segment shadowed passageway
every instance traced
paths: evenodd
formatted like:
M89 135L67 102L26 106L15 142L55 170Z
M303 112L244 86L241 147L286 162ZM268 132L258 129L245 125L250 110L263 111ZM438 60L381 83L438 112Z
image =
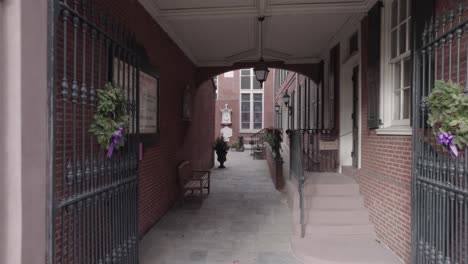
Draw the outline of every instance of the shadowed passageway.
M187 199L184 205L175 208L165 215L145 237L141 243L140 254L142 264L187 264L191 263L220 264L229 264L238 259L241 264L300 264L293 256L290 250L290 239L292 231L291 213L287 206L283 195L275 190L269 175L267 164L265 160L253 160L249 151L241 152L229 152L227 158L226 169L213 169L212 180L212 193L201 201L194 198Z

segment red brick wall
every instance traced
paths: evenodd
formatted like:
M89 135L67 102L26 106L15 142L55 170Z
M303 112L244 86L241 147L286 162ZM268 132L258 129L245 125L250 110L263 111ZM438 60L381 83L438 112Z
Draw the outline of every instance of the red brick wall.
M375 130L367 129L367 45L367 17L362 22L362 69L361 73L362 87L362 102L361 106L362 126L362 135L361 168L359 172L359 182L361 191L365 199L365 205L369 208L371 220L374 224L378 238L407 263L410 263L411 219L411 186L412 136L386 136L376 135Z
M211 80L202 83L199 87L195 87L195 69L193 64L143 8L138 2L133 3L138 7L137 15L132 18L134 22L132 28L135 32L138 41L144 45L152 63L158 68L161 77L160 104L160 120L161 128L160 143L156 146L148 149L141 164L140 174L139 229L141 234L146 233L173 204L178 193L176 181L177 177L177 165L184 160L192 160L194 169L208 169L212 167L213 161L212 141L214 134L212 123L214 119L213 113L214 101L214 86ZM192 105L192 122L182 121L181 116L183 91L187 85L191 85L193 98ZM129 4L131 0L119 1L121 14L127 14L128 7L124 3Z
M232 125L230 126L233 131L233 135L230 142L235 142L238 140L240 123L240 109L239 94L240 86L239 79L240 81L239 71L235 70L237 71L233 71L233 77L224 77L224 73L218 76L218 98L216 101L216 106L214 110L215 118L215 122L214 126L215 132L215 136L219 136L222 128L221 121L221 109L223 109L226 103L228 104L228 108L232 109L231 118Z
M144 235L167 211L175 202L178 192L176 183L177 175L177 165L184 160L191 160L195 169L208 169L212 167L213 161L212 143L214 135L213 123L214 119L214 86L211 80L199 83L196 77L196 67L136 0L122 0L118 1L103 0L95 2L97 6L135 34L136 41L145 48L149 61L158 71L160 75L160 140L155 146L145 146L145 152L139 168L139 186L140 190L139 211L139 230L140 236ZM59 180L62 174L62 124L60 86L57 85L57 134L56 173ZM192 122L181 121L183 91L188 84L191 88L192 96ZM72 53L73 39L71 17L68 22L68 52L67 57L69 90L71 88L72 72ZM62 79L63 59L63 41L59 36L57 45L58 49L58 80ZM81 36L81 27L79 27L77 78L81 86L81 63L82 59ZM67 158L71 158L71 114L67 114L66 119L68 123L67 140ZM81 101L78 99L78 122L81 123ZM90 60L91 50L88 45L86 52L88 64ZM71 103L69 98L67 109L67 113L71 113ZM61 24L57 29L60 37L63 32ZM81 140L81 135L78 131L77 138ZM88 111L86 119L90 120ZM103 87L102 83L95 88ZM89 65L86 71L90 71Z

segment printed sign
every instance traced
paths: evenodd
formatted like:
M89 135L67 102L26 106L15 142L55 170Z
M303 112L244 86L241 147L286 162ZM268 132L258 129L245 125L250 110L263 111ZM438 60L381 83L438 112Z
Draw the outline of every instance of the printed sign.
M143 72L140 72L140 82L139 80L140 88L140 95L139 93L140 101L140 110L139 115L140 119L139 123L140 127L140 133L144 134L147 133L157 133L158 129L157 124L158 126L158 104L157 95L158 83L157 79Z
M159 84L158 79L140 70L139 75L139 128L141 134L151 134L158 133L158 94ZM113 73L113 81L126 91L126 93L132 97L134 93L128 90L136 84L133 77L136 73L130 65L117 58L114 58ZM134 131L131 123L129 131Z
M327 141L321 140L319 142L319 150L337 150L338 148L338 140L331 141Z

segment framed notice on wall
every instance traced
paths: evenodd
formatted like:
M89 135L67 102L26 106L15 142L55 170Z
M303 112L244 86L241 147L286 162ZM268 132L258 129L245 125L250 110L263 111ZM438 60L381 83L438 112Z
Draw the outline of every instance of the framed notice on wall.
M140 134L157 134L159 131L159 103L158 99L159 95L159 80L158 78L142 71L140 71L139 78L139 114L140 120L139 124Z
M114 57L112 67L113 67L111 80L127 91L128 87L138 87L137 94L127 93L131 101L138 102L138 124L141 141L146 145L151 145L157 142L158 140L160 130L159 125L159 76L158 72L147 64L138 70L120 59ZM134 81L134 76L138 76L138 82ZM129 130L134 131L132 123Z

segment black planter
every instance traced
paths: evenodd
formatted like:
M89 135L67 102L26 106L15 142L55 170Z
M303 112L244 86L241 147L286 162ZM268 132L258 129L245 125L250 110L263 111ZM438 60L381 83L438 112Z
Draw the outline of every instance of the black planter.
M224 163L226 161L227 151L216 151L217 155L217 160L220 164L221 165L217 168L225 168Z

